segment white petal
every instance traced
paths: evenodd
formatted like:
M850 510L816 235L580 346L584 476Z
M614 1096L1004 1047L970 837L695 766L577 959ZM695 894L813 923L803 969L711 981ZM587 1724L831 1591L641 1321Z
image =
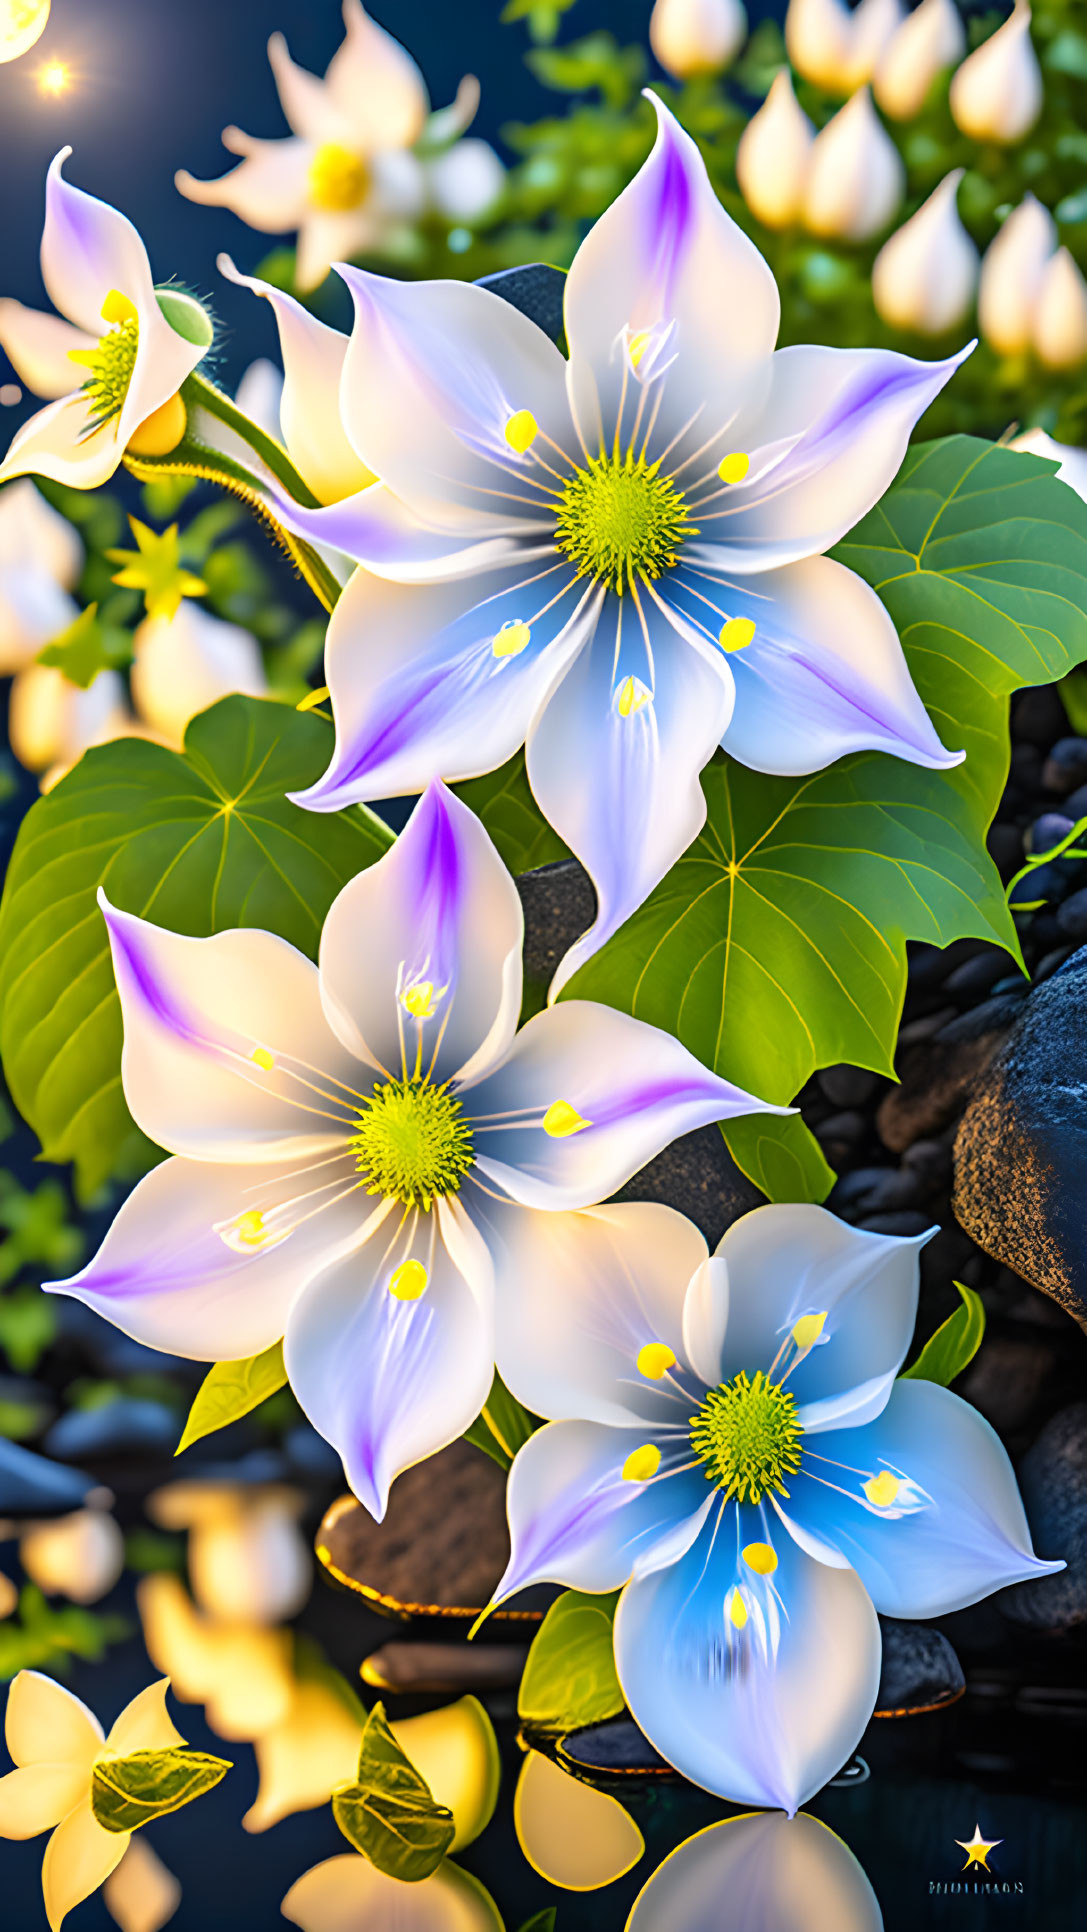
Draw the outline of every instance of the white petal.
M691 1222L668 1207L637 1202L568 1214L519 1209L495 1210L496 1308L496 1357L503 1380L531 1411L547 1416L618 1424L686 1416L692 1406L674 1379L651 1358L652 1376L637 1368L643 1349L671 1350L681 1369L684 1365L682 1324L687 1281L707 1256L704 1239Z
M5 1738L10 1755L17 1766L65 1763L89 1773L92 1760L102 1747L103 1733L97 1720L82 1702L63 1686L36 1671L22 1670L15 1677L8 1692L5 1720Z
M58 1932L65 1916L100 1887L119 1863L128 1847L131 1833L106 1831L95 1819L88 1799L74 1808L57 1827L47 1844L43 1860L42 1879L45 1906L51 1932Z
M431 164L428 179L430 198L447 220L471 225L485 217L497 202L505 187L505 169L490 143L477 139L459 141Z
M13 1840L29 1839L53 1827L86 1795L89 1787L89 1770L87 1766L64 1763L34 1763L17 1769L0 1778L0 1837Z
M861 88L818 133L811 150L804 214L807 226L815 235L857 242L871 238L889 225L902 201L906 184L905 168L898 151L874 109L868 87Z
M0 346L7 354L21 382L37 396L49 400L70 395L81 379L78 366L71 361L71 352L95 347L100 330L90 334L54 314L30 309L11 297L0 300Z
M11 746L17 757L28 769L47 773L41 784L45 790L91 746L122 736L135 724L125 702L124 687L117 673L108 669L99 672L85 691L69 682L58 667L33 662L17 673L10 694L8 727Z
M280 1907L285 1917L306 1932L387 1932L464 1932L502 1932L502 1921L483 1885L447 1859L426 1879L410 1885L384 1874L362 1857L349 1854L328 1859L302 1875L289 1890Z
M46 211L41 247L42 279L55 308L79 329L98 339L102 333L102 307L110 293L117 289L142 310L153 302L153 284L146 250L133 224L121 213L66 181L61 170L72 149L66 147L56 156L47 174Z
M260 697L268 690L260 649L252 635L237 625L219 619L190 599L184 599L174 617L149 616L136 628L131 681L133 699L143 720L168 743L179 748L191 718L234 691Z
M39 475L75 488L92 489L109 480L119 465L125 446L120 436L121 418L113 417L90 435L85 434L88 418L86 397L78 391L48 404L29 418L16 433L0 466L0 483L21 475Z
M240 164L223 177L208 181L199 180L183 169L175 175L175 185L187 199L205 205L226 207L253 228L263 232L278 233L297 228L306 213L308 197L308 174L314 152L310 143L297 139L257 140L230 129L227 145L244 156Z
M22 568L49 579L57 587L69 591L75 587L83 567L85 552L82 540L69 520L53 508L30 479L24 479L5 489L0 497L0 564L5 576L12 569Z
M875 1894L862 1868L839 1836L820 1820L804 1813L791 1819L763 1812L726 1820L694 1833L663 1860L638 1896L625 1932L719 1932L723 1899L738 1928L770 1932L883 1932L883 1918Z
M478 818L443 786L431 785L389 853L343 888L327 914L320 946L320 986L328 1021L348 1049L397 1077L418 1061L439 1083L455 1074L463 1081L483 1074L507 1050L513 1037L521 1002L523 915L517 890ZM412 1003L424 1005L418 1016L411 1009Z
M41 647L70 627L79 615L79 607L48 574L37 568L22 569L5 563L0 565L0 675L7 675L34 668L33 661ZM9 488L34 487L26 477ZM11 491L4 490L1 503ZM42 764L53 762L48 756Z
M1031 36L1031 7L1022 0L1017 0L1011 15L965 60L952 79L949 100L952 116L958 127L975 141L1013 144L1023 138L1038 119L1044 103L1044 84Z
M392 1217L365 1246L312 1281L291 1311L283 1350L292 1388L314 1427L337 1449L354 1493L380 1522L394 1477L461 1436L481 1410L491 1385L493 1364L490 1261L481 1238L457 1203L442 1201L431 1216L416 1212L401 1232ZM425 1288L416 1299L401 1299L392 1290L398 1271L412 1261L425 1269Z
M258 357L248 365L235 391L235 402L238 409L260 428L277 440L283 440L281 421L281 405L284 381L282 372L270 358ZM220 256L220 267L226 258Z
M345 134L344 117L336 112L323 81L292 61L284 34L276 32L269 39L267 51L282 109L294 135L312 142L332 141Z
M324 82L331 103L352 124L357 142L365 152L412 146L421 134L430 103L420 69L402 45L367 15L359 0L344 0L343 11L346 36L330 63Z
M103 1899L111 1916L124 1932L160 1932L177 1911L182 1896L180 1883L161 1861L142 1832L132 1838L121 1861L104 1885Z
M105 1750L119 1755L146 1750L168 1750L186 1743L169 1716L166 1704L166 1694L170 1687L168 1679L164 1678L148 1686L129 1702L116 1721L106 1739Z
M62 1594L79 1604L92 1604L108 1594L122 1574L125 1564L124 1538L116 1520L103 1508L87 1507L58 1518L33 1523L23 1530L19 1543L20 1562L27 1577L46 1594Z

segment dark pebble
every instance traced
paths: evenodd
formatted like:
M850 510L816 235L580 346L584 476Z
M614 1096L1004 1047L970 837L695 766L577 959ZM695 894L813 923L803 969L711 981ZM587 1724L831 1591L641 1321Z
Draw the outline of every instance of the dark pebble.
M818 1124L814 1131L817 1138L824 1146L832 1141L852 1145L865 1133L868 1123L866 1116L858 1111L850 1110L828 1116Z
M1012 745L1010 763L1010 783L1023 789L1030 795L1035 795L1042 781L1043 765L1043 754L1039 748L1030 744L1019 742ZM1087 778L1087 765L1084 770L1072 783L1078 783ZM1072 789L1070 784L1061 790Z
M1077 1403L1053 1416L1020 1463L1018 1477L1036 1551L1047 1559L1063 1558L1067 1566L1062 1572L1013 1586L1001 1592L997 1600L1004 1613L1016 1623L1050 1633L1067 1631L1087 1623L1087 1403Z
M1016 741L1032 745L1044 751L1067 731L1068 719L1064 705L1054 685L1027 688L1015 695L1012 704L1012 734Z
M1060 859L1043 863L1025 874L1017 883L1010 896L1010 904L1014 907L1021 905L1032 905L1039 900L1049 903L1059 902L1066 894L1073 884L1071 867Z
M952 1645L939 1629L930 1624L879 1617L882 1642L882 1664L875 1714L882 1717L906 1716L933 1709L953 1702L963 1694L965 1683L962 1667Z
M543 263L533 263L497 271L482 278L480 285L494 292L533 321L555 342L563 333L563 297L566 277L561 270Z
M1062 737L1054 744L1041 770L1041 780L1047 789L1065 797L1087 782L1087 739L1079 737ZM1012 756L1012 769L1019 783L1024 781L1016 762L1016 746ZM1034 751L1034 747L1023 747L1024 752Z
M1065 945L1047 952L1035 966L1032 977L1033 984L1039 984L1060 968L1071 957L1072 947Z
M1017 1019L1030 989L1029 981L1019 975L1009 982L1009 989L993 996L988 1000L956 1016L935 1035L935 1046L951 1045L966 1045L1007 1030Z
M900 1028L898 1036L898 1046L899 1050L928 1041L946 1025L958 1018L958 1008L944 1005L937 1010L922 1017L908 1022Z
M1062 936L1054 913L1048 910L1041 910L1032 916L1027 930L1031 947L1034 952L1048 952L1056 946Z
M57 1420L46 1436L43 1446L47 1453L66 1461L93 1460L99 1458L132 1455L173 1455L181 1430L178 1416L170 1409L157 1401L121 1396L96 1408L71 1410Z
M817 1076L818 1087L827 1100L840 1109L851 1109L864 1106L874 1095L879 1085L879 1077L871 1071L844 1064L823 1069Z
M1060 1343L1043 1336L1018 1337L991 1331L986 1336L978 1353L955 1385L956 1392L980 1412L1004 1438L1028 1431L1055 1371L1060 1367ZM987 1304L993 1299L987 1294Z
M921 1234L934 1225L934 1216L915 1209L900 1209L896 1211L866 1214L855 1220L854 1225L865 1231L899 1237L911 1237Z
M859 1209L879 1209L911 1205L917 1200L918 1184L915 1176L907 1175L897 1168L889 1166L881 1167L856 1167L838 1181L830 1198L831 1204L837 1211L851 1207Z
M733 1161L717 1125L709 1125L679 1137L641 1169L613 1198L619 1201L650 1201L674 1207L695 1223L713 1248L738 1216L763 1203L764 1196Z
M1059 929L1069 940L1076 942L1087 940L1087 888L1081 888L1070 895L1059 907L1056 916Z
M526 1645L409 1642L392 1640L369 1655L360 1666L360 1676L368 1686L399 1694L455 1696L469 1692L484 1693L518 1684L528 1652Z
M560 1742L559 1757L598 1773L623 1773L629 1776L640 1772L657 1774L670 1769L630 1718L620 1717L567 1734Z
M1064 810L1074 822L1087 818L1087 783L1069 795L1064 802Z
M523 959L525 979L547 985L563 955L592 923L596 909L595 892L588 875L576 860L568 859L520 875L516 881L525 919Z
M68 1514L80 1508L94 1485L92 1478L77 1470L59 1466L15 1443L0 1437L0 1517L20 1519L49 1518Z
M987 844L990 856L1005 879L1022 865L1024 857L1023 837L1019 828L1011 824L997 821L992 825L987 836Z
M1050 811L1040 815L1031 827L1025 843L1032 854L1043 853L1058 845L1073 829L1073 819L1063 814Z
M945 981L945 990L954 997L967 999L990 989L994 983L1006 970L1008 955L1002 948L992 947L956 968Z
M950 1180L952 1169L952 1146L949 1140L927 1138L918 1140L906 1149L902 1157L902 1167L917 1174L928 1189L944 1184Z

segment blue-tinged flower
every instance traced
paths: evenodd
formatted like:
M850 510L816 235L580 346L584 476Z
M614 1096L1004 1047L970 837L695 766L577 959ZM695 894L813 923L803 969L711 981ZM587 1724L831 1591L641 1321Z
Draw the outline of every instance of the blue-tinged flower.
M516 1254L520 1291L500 1308L498 1358L504 1379L523 1402L552 1420L518 1452L508 1484L512 1555L496 1601L544 1578L593 1593L624 1587L615 1621L616 1668L632 1715L658 1750L689 1779L735 1802L795 1810L836 1772L854 1749L874 1709L880 1673L879 1612L900 1618L940 1616L1015 1581L1064 1567L1035 1558L1010 1462L992 1428L960 1398L931 1382L895 1379L914 1331L919 1249L928 1237L901 1239L853 1230L819 1207L792 1205L759 1208L732 1225L715 1255L686 1275L695 1231L676 1244L671 1272L648 1265L644 1217L667 1209L607 1207L576 1217L592 1232L578 1238L560 1223L561 1254L543 1218Z
M640 1891L624 1932L718 1932L722 1900L727 1900L730 1923L748 1932L883 1932L883 1917L865 1872L845 1843L823 1822L805 1813L791 1819L764 1813L746 1815L714 1824L690 1837L667 1856Z
M316 810L420 789L435 774L451 780L497 767L526 740L529 778L541 808L594 878L598 919L561 965L556 987L628 917L699 831L707 809L697 775L719 744L747 766L773 773L810 773L850 751L873 747L931 767L952 766L912 683L893 624L873 590L824 554L874 503L895 475L912 428L958 362L925 363L894 353L794 346L774 353L780 300L770 268L717 202L696 146L659 104L659 135L649 161L582 243L566 282L567 361L537 326L486 288L456 283L401 283L345 268L357 311L339 394L345 431L382 486L308 513L271 488L276 515L301 534L336 547L362 563L331 617L326 667L338 732L333 765L299 801Z
M0 303L0 342L27 388L51 401L20 428L0 466L0 480L35 473L78 488L94 489L112 477L128 447L141 454L164 454L174 448L186 431L187 411L178 391L211 345L212 325L198 302L177 288L155 288L144 243L131 223L115 209L65 182L61 168L72 149L64 148L49 168L41 256L42 277L58 315L36 312L9 298Z
M123 1092L137 1124L176 1157L155 1168L130 1195L90 1265L55 1289L76 1296L142 1343L198 1359L247 1358L284 1337L287 1373L303 1409L341 1455L355 1492L380 1518L394 1474L458 1437L482 1409L494 1364L492 1298L517 1292L517 1274L505 1258L512 1229L606 1198L673 1137L699 1125L764 1107L699 1064L673 1037L605 1006L571 1001L536 1016L515 1036L522 995L522 911L516 888L477 818L437 783L427 791L392 850L341 890L323 925L319 967L271 932L241 929L202 939L179 936L112 907L102 894L124 1020Z

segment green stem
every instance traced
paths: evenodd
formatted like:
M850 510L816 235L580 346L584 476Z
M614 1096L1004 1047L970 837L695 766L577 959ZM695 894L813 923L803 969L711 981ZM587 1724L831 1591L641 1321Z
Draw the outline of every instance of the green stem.
M321 502L304 481L281 444L262 430L239 410L230 398L197 373L193 373L186 382L183 393L187 403L204 409L236 434L249 446L300 506L307 508L321 508Z

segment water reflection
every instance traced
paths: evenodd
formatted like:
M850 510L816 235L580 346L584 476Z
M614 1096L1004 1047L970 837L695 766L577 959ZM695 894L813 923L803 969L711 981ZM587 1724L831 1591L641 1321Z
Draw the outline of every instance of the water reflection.
M639 1894L627 1923L626 1932L721 1932L725 1901L729 1932L882 1932L884 1919L864 1871L845 1843L817 1819L802 1813L791 1819L779 1813L747 1814L707 1828L685 1841L663 1861Z
M305 1932L503 1932L503 1922L487 1890L447 1858L429 1878L411 1885L383 1875L357 1853L331 1858L307 1872L291 1888L282 1902L282 1915Z

